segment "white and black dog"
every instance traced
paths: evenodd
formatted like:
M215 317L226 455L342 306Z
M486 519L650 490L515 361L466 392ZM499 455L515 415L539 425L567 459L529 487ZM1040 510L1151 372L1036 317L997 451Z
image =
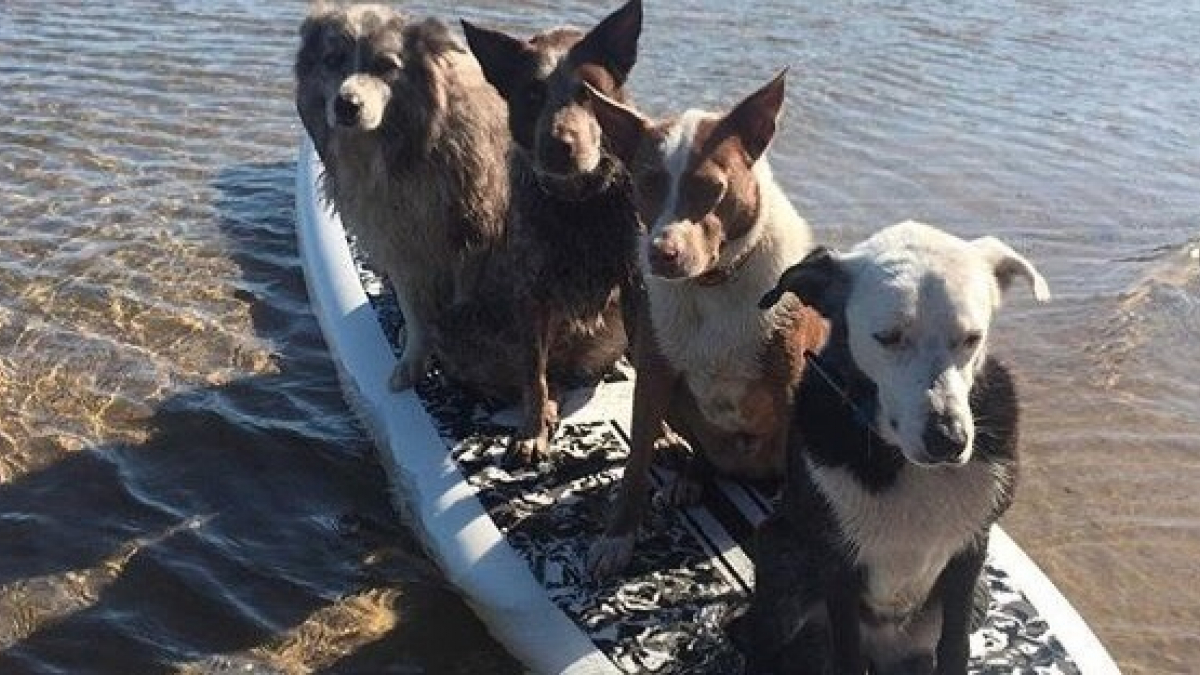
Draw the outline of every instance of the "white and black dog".
M790 291L830 320L830 337L819 353L810 355L810 373L797 386L789 444L788 473L780 509L760 528L755 552L757 586L751 607L733 631L747 654L751 672L834 673L838 675L965 673L969 652L968 634L978 618L979 585L990 528L1011 503L1017 477L1017 395L1009 371L986 353L989 326L1003 292L1018 275L1028 280L1038 301L1048 298L1047 284L1030 262L992 236L966 241L911 220L885 229L843 255L820 248L786 271L760 304L768 308Z

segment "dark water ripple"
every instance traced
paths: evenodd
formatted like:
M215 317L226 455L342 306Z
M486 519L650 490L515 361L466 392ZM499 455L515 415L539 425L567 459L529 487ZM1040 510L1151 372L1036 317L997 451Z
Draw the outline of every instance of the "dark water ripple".
M0 1L0 672L512 672L515 668L433 571L387 504L384 479L345 404L306 301L292 234L293 149L300 132L292 111L290 61L303 4L239 0L104 3ZM1194 2L1063 3L1038 0L957 3L856 0L834 3L680 1L648 3L641 60L631 81L638 103L652 114L729 104L790 64L789 103L773 156L777 175L825 240L844 246L900 218L920 217L968 235L998 234L1032 257L1049 279L1057 300L1036 308L1018 288L1000 319L997 349L1017 364L1026 398L1026 480L1007 525L1089 619L1129 673L1185 673L1200 656L1200 589L1186 583L1200 554L1200 388L1195 356L1200 333L1200 203L1199 5ZM418 1L411 11L455 14L523 33L558 23L591 24L608 9L595 4L486 0L463 8Z
M425 560L387 502L386 484L366 440L342 401L334 373L307 304L293 237L294 148L300 132L292 110L290 64L302 5L262 3L4 3L0 9L0 398L0 673L307 672L512 672L516 668Z

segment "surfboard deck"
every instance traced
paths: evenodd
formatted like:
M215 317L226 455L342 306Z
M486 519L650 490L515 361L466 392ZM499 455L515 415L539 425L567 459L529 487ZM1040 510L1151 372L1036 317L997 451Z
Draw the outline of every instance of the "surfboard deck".
M721 631L725 619L748 602L754 579L748 548L753 529L771 510L769 498L744 485L722 481L697 508L679 510L657 503L648 511L632 564L623 576L599 583L591 578L584 565L588 546L602 531L629 446L629 418L634 373L620 368L596 387L568 392L563 403L563 420L552 442L554 459L531 468L508 469L501 460L518 421L516 410L497 408L431 376L411 391L396 394L388 389L402 316L386 285L357 252L338 219L320 197L320 162L306 138L300 148L297 171L297 232L310 298L349 401L375 440L399 510L424 543L429 554L499 640L535 672L584 674L653 673L723 674L741 672L742 660ZM995 528L985 573L993 596L985 626L972 636L972 674L1022 673L1105 674L1119 672L1100 642L1048 579L1002 530ZM655 467L654 478L661 485L671 478L670 464Z

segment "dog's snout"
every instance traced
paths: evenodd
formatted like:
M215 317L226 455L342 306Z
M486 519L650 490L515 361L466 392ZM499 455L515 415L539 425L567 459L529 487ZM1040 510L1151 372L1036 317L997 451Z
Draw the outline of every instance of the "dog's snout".
M355 125L359 118L362 108L362 100L358 95L351 92L341 92L334 102L334 112L337 122L342 125L349 126Z
M958 461L965 451L969 439L966 429L950 415L931 415L927 423L922 437L925 447L925 453L929 460L936 463Z
M581 134L577 128L572 124L564 122L557 122L554 126L552 135L555 140L563 151L571 155L577 154L581 143Z
M649 254L651 262L657 264L675 264L679 259L681 250L677 242L663 237L657 237L651 243Z

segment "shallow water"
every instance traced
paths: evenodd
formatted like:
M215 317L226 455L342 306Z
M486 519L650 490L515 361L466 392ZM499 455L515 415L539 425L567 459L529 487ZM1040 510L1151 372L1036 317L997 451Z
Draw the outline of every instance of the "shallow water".
M0 672L139 673L185 671L477 673L516 671L399 525L368 442L339 396L336 377L306 302L292 231L293 155L300 128L292 111L290 63L303 2L43 3L0 0ZM1089 620L1127 673L1185 673L1200 655L1200 589L1192 584L1200 554L1200 366L1195 365L1200 323L1200 104L1199 4L1140 0L1128 3L974 2L951 9L938 2L731 3L649 2L641 59L631 82L638 104L653 114L730 103L790 64L788 107L773 155L776 174L823 240L844 246L900 218L918 217L967 235L997 234L1030 256L1048 278L1056 299L1038 307L1016 286L999 321L995 351L1016 365L1025 394L1025 479L1006 525ZM592 3L482 2L454 10L482 22L523 32L558 23L590 24L604 13ZM442 4L422 3L413 11L446 13Z

